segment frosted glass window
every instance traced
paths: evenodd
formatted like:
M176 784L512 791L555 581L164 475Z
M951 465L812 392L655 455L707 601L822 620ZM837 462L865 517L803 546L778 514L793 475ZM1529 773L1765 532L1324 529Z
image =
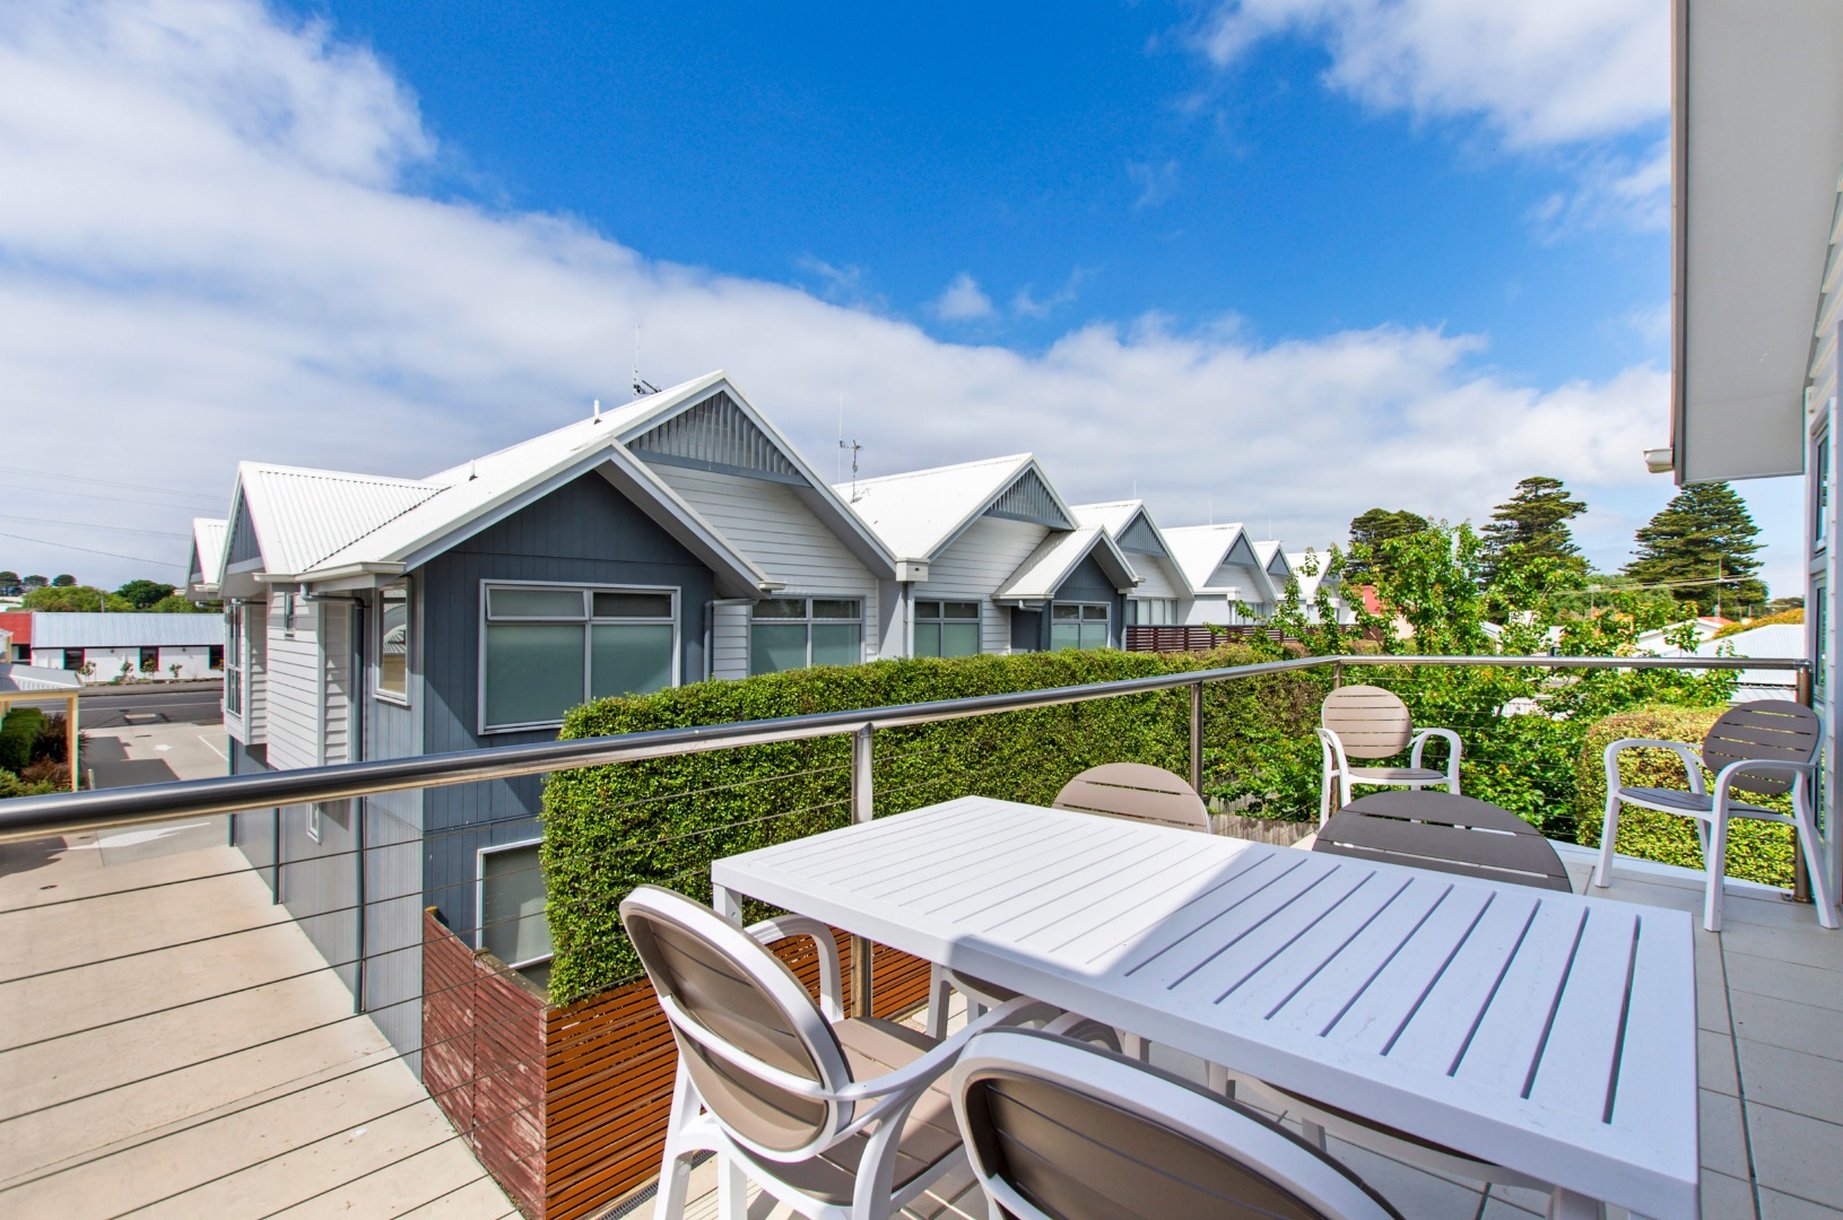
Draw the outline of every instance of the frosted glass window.
M485 720L488 727L557 722L568 709L584 702L584 627L579 625L523 623L494 623L487 625L485 692Z
M670 624L644 625L611 625L598 623L591 627L591 698L658 691L672 685L674 642L675 630Z
M1096 604L1053 603L1050 649L1094 649L1107 647L1108 642L1108 606Z
M856 664L863 659L862 601L855 599L825 598L774 598L757 603L753 611L750 644L750 671L752 675L810 666Z
M487 590L481 721L486 730L557 724L570 709L596 698L656 691L673 685L677 677L678 628L675 590L490 586Z
M946 602L935 600L917 600L915 615L915 650L917 656L948 657L977 655L979 651L979 605L975 602Z
M538 844L484 851L480 855L481 905L477 943L511 966L521 965L551 956L552 947L546 916L546 897Z
M410 638L410 619L408 589L406 585L398 584L381 589L379 595L379 642L377 692L381 695L402 699L407 699Z

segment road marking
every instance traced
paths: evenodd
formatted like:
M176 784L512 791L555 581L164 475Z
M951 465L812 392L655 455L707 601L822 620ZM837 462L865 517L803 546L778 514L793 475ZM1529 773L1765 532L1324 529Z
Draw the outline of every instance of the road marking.
M228 763L228 757L225 751L221 750L215 745L211 739L203 735L199 735L198 740L219 757Z

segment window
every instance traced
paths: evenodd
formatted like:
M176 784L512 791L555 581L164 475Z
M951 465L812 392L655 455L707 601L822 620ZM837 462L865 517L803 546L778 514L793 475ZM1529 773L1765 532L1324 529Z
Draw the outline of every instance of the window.
M1105 648L1108 643L1109 608L1103 604L1053 603L1052 609L1050 650Z
M1830 436L1827 428L1816 436L1813 447L1814 495L1813 549L1820 552L1826 546L1830 496Z
M526 966L549 958L553 953L545 912L546 896L537 841L500 848L482 849L479 853L476 947L487 949L511 967Z
M1177 601L1173 599L1133 598L1126 603L1129 624L1151 626L1176 624L1177 620Z
M321 809L317 803L306 807L305 827L307 836L315 843L321 843L322 837Z
M378 613L378 660L375 693L378 697L395 702L408 702L410 641L410 612L408 584L398 583L379 590Z
M208 645L208 670L213 671L221 671L224 666L225 648L220 645Z
M484 588L481 718L483 732L558 724L568 709L600 697L657 691L675 684L677 676L676 589L489 585Z
M144 673L157 673L159 666L159 651L157 647L141 646L139 650L139 669Z
M857 599L799 598L765 599L754 606L750 645L750 675L800 668L810 665L850 665L862 661L862 603Z
M72 671L80 671L85 663L85 651L80 648L75 649L67 648L62 650L63 656L63 668Z
M917 657L952 657L978 655L980 649L980 608L977 602L947 602L935 600L918 600L915 604L914 652Z
M241 718L244 713L243 682L245 663L246 629L245 622L246 608L243 603L232 602L226 611L226 642L222 655L224 675L224 704L226 716Z

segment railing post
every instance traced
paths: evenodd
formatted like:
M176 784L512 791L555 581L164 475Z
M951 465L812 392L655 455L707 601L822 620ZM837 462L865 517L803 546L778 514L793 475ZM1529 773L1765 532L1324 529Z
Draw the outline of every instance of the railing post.
M1201 795L1203 784L1203 705L1204 683L1200 680L1190 686L1189 748L1190 780L1192 788Z
M853 824L869 823L874 817L873 766L873 729L866 725L856 730L852 739L851 784L851 820ZM850 946L853 971L852 1006L855 1015L864 1018L872 1017L874 999L872 949L870 942L860 936L852 936Z
M1797 829L1793 828L1791 832L1791 848L1793 864L1793 882L1789 901L1808 904L1813 902L1809 873L1799 841ZM1807 708L1812 707L1813 693L1813 678L1809 668L1798 670L1795 675L1795 701ZM1814 799L1817 787L1816 776L1812 776L1812 786Z
M1343 671L1344 667L1342 661L1339 661L1334 664L1333 671L1333 689L1341 688L1343 680Z

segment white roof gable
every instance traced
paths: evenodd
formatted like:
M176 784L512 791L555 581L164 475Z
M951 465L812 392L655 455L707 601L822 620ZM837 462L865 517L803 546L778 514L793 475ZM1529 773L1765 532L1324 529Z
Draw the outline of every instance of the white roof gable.
M201 517L192 520L193 549L187 571L188 584L195 583L201 588L214 590L222 581L229 524L227 520Z
M994 594L994 600L1001 602L1033 602L1051 600L1080 563L1092 553L1119 593L1128 591L1139 581L1130 564L1104 530L1097 526L1049 535Z
M1301 598L1308 603L1315 597L1319 585L1325 581L1328 562L1328 550L1322 553L1314 549L1308 552L1296 552L1287 554L1288 567L1298 583ZM1338 582L1334 580L1330 591L1334 597L1337 592ZM1308 554L1312 561L1308 565ZM1313 570L1308 573L1308 566Z
M1101 526L1116 543L1130 530L1137 536L1142 525L1162 549L1165 558L1163 564L1185 596L1192 596L1196 592L1194 583L1178 558L1170 540L1152 517L1141 499L1119 501L1072 506L1072 510L1081 526Z
M848 498L851 507L893 554L900 559L931 559L1027 474L1034 474L1050 497L1053 509L1073 525L1075 519L1030 454L1018 454L834 485L837 491Z
M1244 561L1258 579L1258 561L1245 539L1245 530L1239 522L1225 524L1172 528L1162 532L1192 588L1200 592L1219 587L1210 583L1214 573L1239 549L1247 555Z

